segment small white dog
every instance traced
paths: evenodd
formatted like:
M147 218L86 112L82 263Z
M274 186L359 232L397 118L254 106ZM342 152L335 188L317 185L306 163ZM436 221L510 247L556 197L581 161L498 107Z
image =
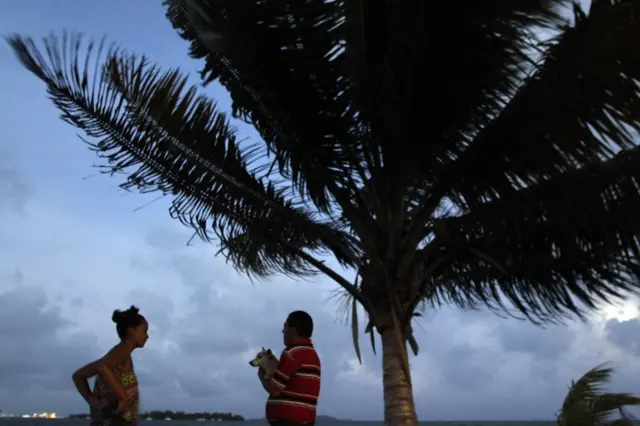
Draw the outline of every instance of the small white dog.
M266 349L262 346L262 350L256 355L255 359L251 360L249 364L254 367L257 367L265 372L265 379L270 379L273 375L278 365L278 360L275 356L270 349Z

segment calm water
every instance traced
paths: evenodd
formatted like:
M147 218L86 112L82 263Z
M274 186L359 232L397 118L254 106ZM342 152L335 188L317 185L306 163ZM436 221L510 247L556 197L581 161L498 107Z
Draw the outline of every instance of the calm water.
M14 419L0 418L0 426L88 426L88 421L84 420L74 420L66 419L52 420L30 419ZM203 422L181 421L173 421L169 422L160 420L161 421L143 421L141 425L156 426L264 426L268 426L267 422L259 420L249 420L242 422ZM420 422L425 426L556 426L555 422L498 422L476 421L466 422L455 421L451 422ZM377 426L382 425L382 422L359 421L334 421L324 420L315 424L318 426Z
M53 420L25 419L14 419L0 418L0 426L84 426L88 425L88 421L84 420L71 420L67 419ZM555 421L539 422L521 422L523 421L503 422L475 421L466 422L455 421L451 422L421 422L421 425L428 426L556 426ZM143 421L142 424L152 426L218 426L269 426L265 421L255 420L248 420L244 422L207 422L173 421L169 422L165 421ZM324 426L378 426L383 424L381 422L355 421L320 421L315 425ZM640 421L633 424L640 426Z

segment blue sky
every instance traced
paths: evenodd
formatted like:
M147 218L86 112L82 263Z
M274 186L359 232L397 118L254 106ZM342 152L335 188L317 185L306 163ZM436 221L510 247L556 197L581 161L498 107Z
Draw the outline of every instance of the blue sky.
M0 409L7 412L56 411L62 413L84 411L83 401L74 391L69 376L75 368L101 355L117 341L110 315L114 309L136 304L150 320L152 337L148 346L135 355L141 386L143 409L166 409L234 411L249 417L263 416L265 396L246 360L262 345L281 350L281 325L288 312L302 308L314 315L317 330L314 337L324 365L320 413L368 420L382 417L381 360L366 349L363 367L355 362L349 330L336 319L337 307L330 297L336 287L326 278L296 282L280 276L253 284L214 255L217 248L200 243L186 248L190 233L168 217L166 199L134 211L156 197L125 193L117 188L118 180L96 175L94 156L76 136L76 130L59 120L40 82L20 67L6 44L0 45L0 386ZM602 361L612 361L618 372L613 389L634 391L640 381L639 312L637 299L593 314L591 321L541 329L517 320L503 320L485 312L460 312L449 308L430 313L414 327L423 353L412 359L416 402L420 419L552 419L571 380ZM187 47L170 26L159 1L117 0L109 2L24 0L20 2L0 2L0 33L18 33L38 38L62 29L75 30L97 37L105 35L132 51L142 53L163 66L176 66L195 74L200 65L186 56ZM205 90L228 111L228 95L214 85ZM239 125L245 135L256 137L252 130Z

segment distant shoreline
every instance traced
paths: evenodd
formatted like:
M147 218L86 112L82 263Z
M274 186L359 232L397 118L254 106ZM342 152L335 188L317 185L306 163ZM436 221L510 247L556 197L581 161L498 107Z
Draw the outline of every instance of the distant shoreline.
M166 420L189 421L243 421L245 420L243 416L229 412L201 412L189 413L181 411L172 411L166 410L164 411L156 410L140 413L140 417L144 420ZM88 419L90 414L72 414L67 417L73 419Z

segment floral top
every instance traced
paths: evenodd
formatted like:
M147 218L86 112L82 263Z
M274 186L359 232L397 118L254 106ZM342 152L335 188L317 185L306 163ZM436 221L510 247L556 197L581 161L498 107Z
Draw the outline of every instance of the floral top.
M104 402L104 406L100 408L91 407L90 415L91 421L91 426L107 426L130 425L137 426L139 410L139 399L138 382L133 367L132 363L128 363L112 370L117 379L119 380L131 402L127 410L123 415L116 413L118 403L118 399L115 393L99 374L94 385L93 393L95 397Z

